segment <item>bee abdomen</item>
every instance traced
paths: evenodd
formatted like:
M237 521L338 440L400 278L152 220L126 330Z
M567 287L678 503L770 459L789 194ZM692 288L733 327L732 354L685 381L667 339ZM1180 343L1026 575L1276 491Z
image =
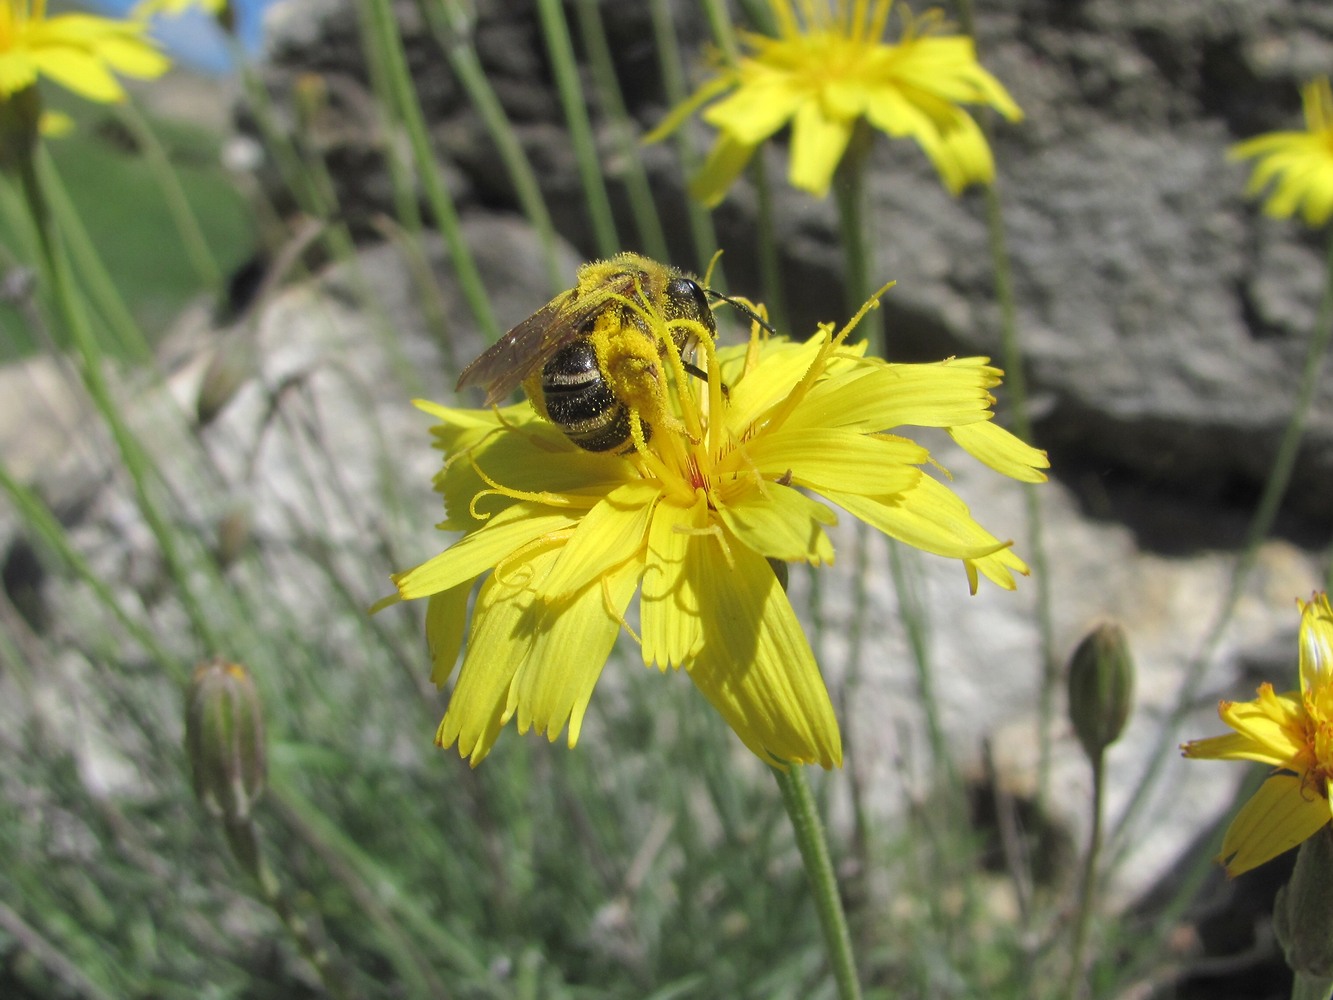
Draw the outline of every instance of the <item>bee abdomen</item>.
M631 444L631 429L628 409L613 393L602 375L593 344L585 338L570 343L553 355L543 368L541 385L547 416L578 446L588 451L599 452L625 449ZM643 429L646 436L651 432L646 423Z

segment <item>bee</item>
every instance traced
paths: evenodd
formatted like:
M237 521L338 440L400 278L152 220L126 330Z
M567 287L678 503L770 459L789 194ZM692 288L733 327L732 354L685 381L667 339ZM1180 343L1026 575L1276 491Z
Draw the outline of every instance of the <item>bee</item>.
M681 355L685 371L694 377L707 378L690 360L700 337L716 338L716 324L704 287L686 273L632 253L623 253L611 259L581 266L576 287L564 292L508 332L462 371L456 389L478 386L486 388L486 406L496 405L521 385L540 414L558 426L575 445L590 452L628 452L634 448L633 423L636 415L646 442L655 423L678 426L668 404L664 359L669 349L661 331L665 328Z

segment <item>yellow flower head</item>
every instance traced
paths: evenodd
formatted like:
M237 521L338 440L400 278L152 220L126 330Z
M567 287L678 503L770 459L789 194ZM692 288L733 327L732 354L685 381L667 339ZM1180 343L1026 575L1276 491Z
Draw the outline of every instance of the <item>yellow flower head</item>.
M933 463L926 448L886 430L906 425L944 427L964 449L997 471L1027 481L1043 481L1047 458L992 423L989 406L1001 373L979 357L933 364L890 364L864 355L865 345L845 342L858 317L838 334L824 326L804 344L761 336L757 324L750 343L718 350L696 321L669 316L646 296L632 293L615 298L636 331L655 340L673 421L655 417L650 437L634 419L633 443L624 454L585 451L526 403L490 410L457 409L419 401L416 405L441 421L432 431L447 458L435 482L448 514L439 527L465 533L443 553L393 578L399 592L384 602L429 597L426 620L436 685L446 683L467 635L466 655L436 741L479 763L510 718L555 740L566 724L574 746L591 693L619 633L631 632L648 667L683 669L749 748L766 762L841 764L838 723L811 650L770 561L832 563L834 552L825 530L837 517L814 493L903 542L963 561L974 591L979 574L1010 590L1025 564L974 520L961 500L922 467ZM678 345L680 330L697 336L707 380L688 375ZM596 270L643 260L628 255L582 269L579 290L591 287ZM480 579L469 626L469 598Z
M760 144L790 123L792 127L790 183L823 198L859 120L891 136L915 138L934 165L948 190L955 195L974 182L988 183L994 179L994 162L984 134L962 104L989 105L1013 122L1023 115L1003 86L977 62L973 41L966 36L942 34L941 12L932 9L916 21L907 14L902 35L895 44L884 40L893 0L808 0L801 2L799 17L791 0L769 0L780 36L743 35L750 54L715 77L673 112L648 138L651 142L671 132L695 111L714 100L701 117L722 133L691 187L692 194L709 205L719 203Z
M42 75L92 101L107 103L124 99L124 92L114 73L146 79L158 77L169 67L169 62L145 36L144 24L81 14L69 14L46 17L44 0L0 0L0 103L35 84Z
M1319 593L1307 603L1300 602L1299 662L1300 690L1277 695L1267 682L1259 687L1256 700L1240 703L1221 701L1218 713L1235 734L1192 741L1181 746L1186 758L1248 760L1267 764L1276 770L1237 814L1226 833L1218 861L1225 865L1229 877L1243 873L1300 844L1330 822L1330 781L1333 777L1333 613L1326 594Z
M1229 154L1232 159L1258 158L1247 188L1247 194L1255 195L1274 182L1263 208L1265 213L1276 218L1292 217L1299 209L1306 223L1313 227L1321 226L1333 213L1333 91L1328 76L1306 83L1302 92L1307 131L1269 133L1234 145Z

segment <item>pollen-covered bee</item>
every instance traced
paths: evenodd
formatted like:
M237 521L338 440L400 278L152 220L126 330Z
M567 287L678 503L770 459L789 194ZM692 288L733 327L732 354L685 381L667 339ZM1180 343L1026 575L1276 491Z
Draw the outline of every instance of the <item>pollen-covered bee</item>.
M629 252L607 260L587 264L579 269L577 286L561 294L511 330L463 370L456 387L482 386L487 390L486 405L499 403L521 384L539 413L556 424L575 445L592 452L627 451L634 447L632 414L636 414L646 442L654 422L675 422L668 407L664 359L670 350L665 335L677 346L686 373L706 377L690 360L700 336L716 339L716 324L703 287L683 272Z

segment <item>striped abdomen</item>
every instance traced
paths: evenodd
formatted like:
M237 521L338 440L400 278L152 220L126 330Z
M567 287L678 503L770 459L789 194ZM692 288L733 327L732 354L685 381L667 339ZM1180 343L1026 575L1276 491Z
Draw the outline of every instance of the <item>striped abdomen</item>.
M591 340L580 338L569 343L552 356L542 369L541 386L547 415L578 447L595 452L627 450L632 440L628 408L614 394L602 375ZM651 434L650 427L643 423L645 439Z

